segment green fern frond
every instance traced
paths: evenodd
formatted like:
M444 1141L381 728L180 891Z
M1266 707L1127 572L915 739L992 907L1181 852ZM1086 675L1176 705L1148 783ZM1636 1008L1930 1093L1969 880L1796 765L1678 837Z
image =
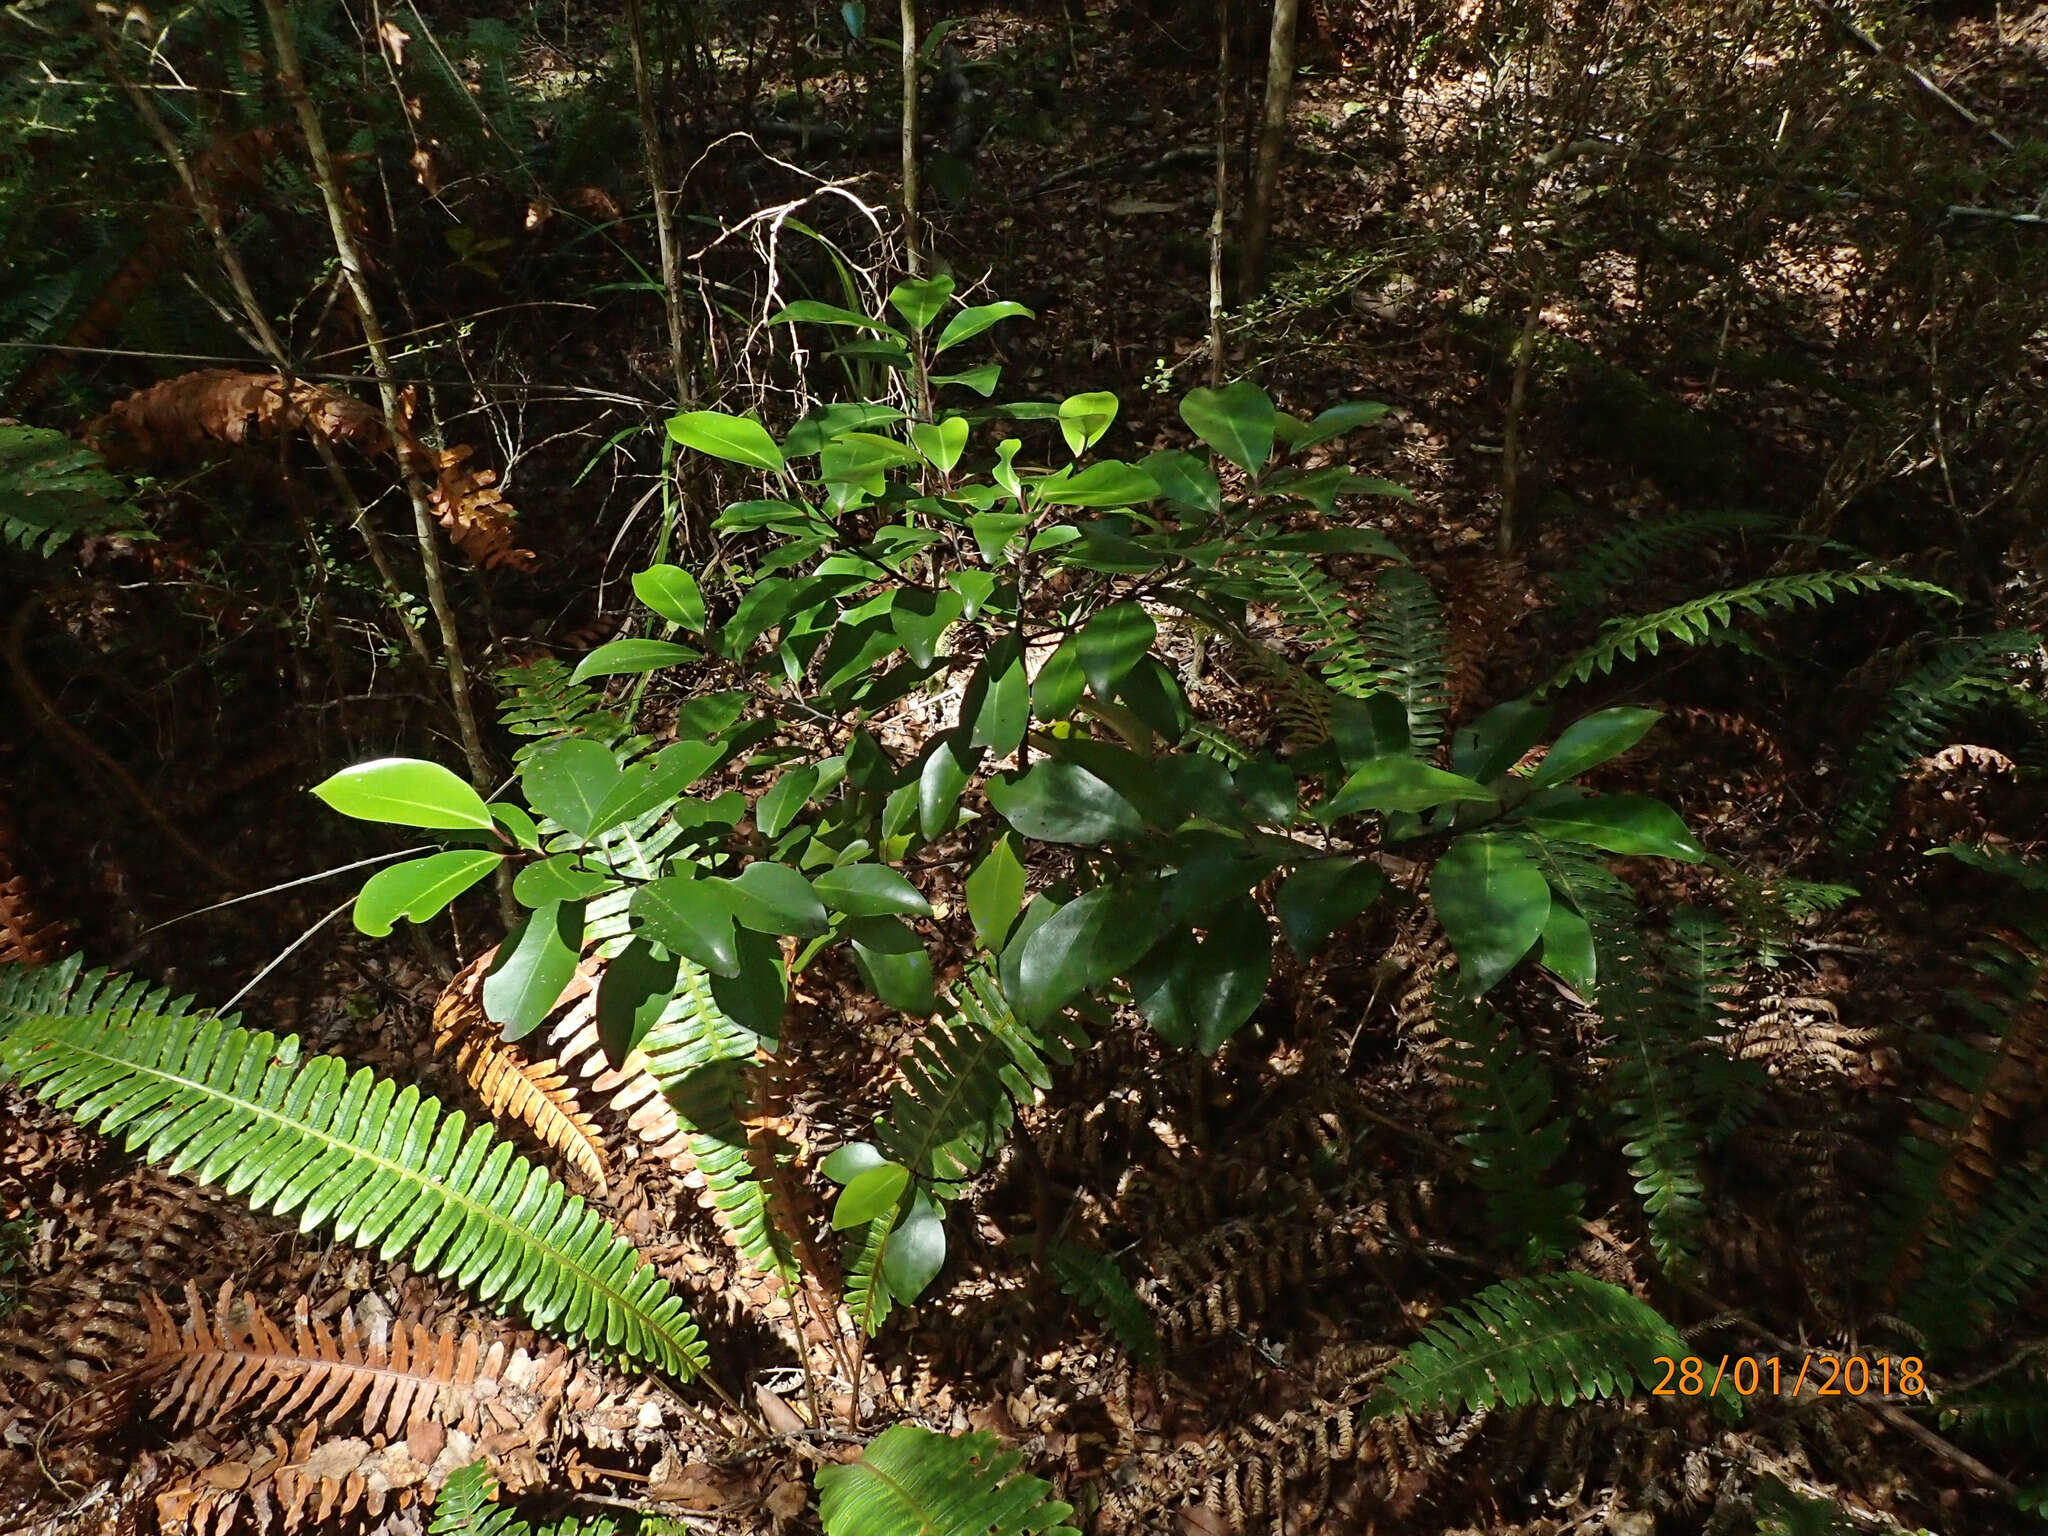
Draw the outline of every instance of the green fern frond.
M1710 511L1654 519L1628 525L1592 543L1577 554L1574 565L1556 579L1561 606L1569 613L1591 608L1641 583L1664 563L1680 556L1696 555L1701 545L1724 536L1775 531L1782 527L1781 520L1770 515L1743 511Z
M1276 608L1309 650L1308 664L1327 679L1331 687L1348 696L1361 697L1382 687L1373 659L1341 587L1311 558L1299 552L1265 550L1236 568L1254 596Z
M501 722L512 735L547 740L585 735L618 752L631 735L627 723L604 705L598 690L573 680L571 667L553 658L545 657L501 669L499 678L505 697L500 707ZM514 762L522 762L541 743L536 741L517 749Z
M1297 751L1308 751L1332 739L1332 724L1329 686L1276 650L1250 638L1231 633L1232 652L1263 687L1288 746Z
M496 1501L499 1488L485 1461L479 1459L450 1473L434 1503L434 1516L427 1536L615 1536L621 1528L617 1521L605 1515L585 1518L566 1517L538 1530Z
M1026 1028L1017 1020L992 975L978 969L968 974L955 996L955 1012L928 1030L899 1064L899 1080L890 1090L890 1113L875 1124L874 1141L890 1160L938 1184L940 1198L951 1198L951 1188L976 1174L1008 1138L1017 1107L1051 1084L1049 1064L1070 1060L1072 1041Z
M1003 1451L992 1433L946 1436L911 1424L896 1424L870 1443L858 1462L821 1468L815 1476L825 1536L1080 1536L1066 1522L1072 1506L1050 1499L1050 1484L1018 1471L1021 1453Z
M487 1302L518 1305L533 1322L688 1379L704 1366L704 1349L680 1299L599 1215L485 1126L470 1127L434 1099L330 1055L302 1056L299 1042L190 1012L190 1002L131 978L79 973L74 962L37 971L0 968L0 1073L105 1134L123 1133L125 1148L243 1198L256 1210L298 1216L303 1232L328 1227L340 1239L451 1280Z
M1934 584L1877 570L1828 570L1766 578L1748 585L1701 597L1657 612L1610 621L1595 643L1568 661L1538 690L1539 694L1613 670L1617 663L1659 653L1666 641L1683 646L1700 645L1730 633L1739 613L1763 616L1774 610L1788 610L1803 604L1812 608L1848 594L1890 590L1910 592L1956 601L1953 593Z
M1899 784L1910 765L1949 744L1953 727L1969 711L1995 699L1999 685L2009 682L2010 657L2033 650L2037 642L2021 633L2001 632L1949 640L1891 690L1871 727L1856 744L1843 773L1844 787L1836 810L1834 833L1839 848L1850 853L1867 850L1881 835Z
M1584 1193L1582 1185L1552 1183L1545 1177L1564 1151L1571 1131L1569 1118L1552 1119L1550 1081L1539 1061L1524 1050L1519 1031L1481 1004L1464 998L1452 984L1439 982L1436 1014L1447 1043L1437 1062L1450 1080L1451 1100L1464 1130L1454 1138L1466 1152L1473 1178L1485 1195L1493 1229L1532 1266L1563 1255L1571 1241Z
M755 1109L756 1056L775 1044L732 1019L718 1003L709 972L683 958L672 998L641 1044L649 1070L688 1133L690 1149L713 1200L742 1254L763 1273L775 1275L791 1290L799 1283L800 1271L792 1237L777 1220L773 1192L756 1158L777 1155L751 1138L748 1123Z
M1430 758L1443 737L1449 705L1447 654L1448 640L1441 605L1425 578L1410 566L1390 566L1378 573L1364 623L1364 636L1373 666L1373 687L1394 693L1406 711L1411 750L1417 757ZM1355 693L1332 677L1339 691L1361 696L1372 688Z
M1136 1361L1156 1365L1162 1353L1154 1320L1112 1257L1096 1250L1057 1240L1048 1246L1046 1259L1061 1290L1107 1324L1112 1333Z
M1681 1359L1693 1352L1670 1323L1627 1291L1575 1271L1496 1284L1433 1323L1396 1363L1366 1408L1371 1417L1540 1403L1567 1406L1584 1399L1622 1396L1635 1384L1654 1384L1666 1374L1656 1362L1663 1357ZM1740 1409L1731 1385L1723 1385L1721 1400Z
M2048 1159L2038 1156L2005 1170L1986 1195L1980 1207L1965 1217L1951 1212L1930 1239L1931 1257L1904 1305L1905 1318L1938 1343L1967 1348L1998 1315L2021 1304L2048 1275Z
M1861 894L1857 887L1842 883L1818 882L1777 875L1757 877L1729 864L1718 867L1733 933L1757 964L1773 970L1784 962L1799 926L1820 913L1836 910Z
M10 544L48 558L72 538L113 534L147 538L140 512L129 499L129 490L105 465L97 454L55 430L0 423L0 544Z
M896 1229L896 1212L891 1210L867 1223L851 1247L851 1255L846 1267L846 1303L850 1316L863 1335L873 1338L885 1323L895 1306L894 1296L883 1274L882 1266L889 1243Z

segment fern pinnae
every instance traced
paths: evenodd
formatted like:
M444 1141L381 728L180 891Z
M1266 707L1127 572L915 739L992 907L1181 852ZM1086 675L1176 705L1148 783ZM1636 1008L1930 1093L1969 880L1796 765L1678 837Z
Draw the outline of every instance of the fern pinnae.
M857 1462L821 1468L816 1475L820 1515L826 1536L1063 1536L1080 1536L1066 1521L1073 1512L1071 1506L1050 1498L1050 1484L1020 1471L1021 1453L1003 1450L993 1433L945 1436L913 1424L897 1424L870 1442Z
M1393 1367L1366 1408L1370 1416L1544 1403L1567 1406L1581 1399L1621 1396L1633 1385L1654 1383L1663 1373L1656 1368L1659 1358L1683 1359L1692 1351L1674 1327L1649 1306L1626 1291L1580 1272L1503 1281L1434 1321ZM1739 1399L1727 1385L1719 1399L1739 1412Z
M1578 553L1572 566L1556 580L1563 607L1569 611L1585 611L1638 583L1671 557L1695 552L1703 542L1730 534L1767 533L1782 529L1782 521L1772 515L1729 509L1650 519L1622 527L1592 543Z
M1153 1318L1112 1256L1068 1241L1055 1240L1046 1249L1046 1260L1062 1292L1102 1320L1133 1358L1143 1364L1158 1364L1162 1348Z
M1759 616L1804 605L1812 608L1848 594L1895 590L1957 602L1953 593L1938 585L1880 570L1826 570L1773 577L1698 598L1655 612L1611 621L1594 643L1563 664L1537 691L1538 695L1612 671L1618 663L1660 653L1664 643L1695 647L1731 633L1739 612Z
M704 1366L704 1350L679 1298L599 1214L495 1135L418 1092L329 1055L302 1057L298 1037L252 1032L131 979L79 973L72 962L34 972L0 972L0 1073L156 1162L242 1197L256 1209L299 1218L302 1232L329 1226L339 1239L450 1279L486 1301L518 1305L533 1321L689 1380Z
M1449 642L1441 604L1425 578L1410 566L1390 566L1378 573L1363 629L1366 646L1372 660L1376 687L1395 694L1406 712L1411 753L1425 759L1432 756L1443 737L1449 708Z

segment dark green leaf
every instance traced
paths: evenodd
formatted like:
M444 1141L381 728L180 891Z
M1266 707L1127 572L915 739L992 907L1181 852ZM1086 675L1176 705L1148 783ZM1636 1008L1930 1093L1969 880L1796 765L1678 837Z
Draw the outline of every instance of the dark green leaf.
M958 732L948 732L936 740L920 772L918 787L918 816L920 833L929 841L936 839L952 828L958 800L980 758L980 750L958 746Z
M1239 381L1220 390L1194 389L1183 399L1180 408L1181 417L1200 440L1254 476L1271 457L1276 429L1277 412L1269 395L1250 381Z
M1002 320L1014 317L1035 318L1033 312L1019 303L1005 300L965 308L951 318L942 331L933 349L935 355L980 334Z
M833 1182L844 1185L849 1183L860 1174L881 1165L885 1160L882 1153L870 1142L858 1141L842 1145L826 1157L820 1166L820 1171Z
M1112 699L1121 680L1149 650L1156 637L1156 624L1140 603L1126 600L1118 602L1093 615L1074 636L1077 659L1098 697Z
M1381 402L1350 402L1326 409L1309 422L1303 423L1291 418L1282 418L1278 424L1281 436L1292 452L1299 452L1330 440L1358 427L1381 419L1388 414L1389 407Z
M520 870L513 883L513 895L524 907L535 908L560 902L585 900L610 884L610 877L604 873L580 867L578 854L564 853L531 864Z
M1130 976L1135 1003L1165 1040L1182 1047L1192 1044L1205 1055L1213 1055L1254 1013L1265 994L1271 963L1271 936L1257 906L1246 902L1239 911L1219 917L1204 941L1185 931L1156 948Z
M914 332L921 332L942 310L955 288L954 278L946 274L940 274L928 279L911 279L897 284L888 297L890 302Z
M1571 803L1549 804L1538 814L1523 812L1520 821L1547 838L1584 844L1622 855L1666 857L1695 863L1707 855L1674 809L1651 797L1629 795L1597 797Z
M1144 829L1144 820L1126 798L1094 774L1074 763L1048 760L1037 763L1020 777L990 779L986 790L995 809L1023 835L1040 841L1087 844L1108 842L1137 837Z
M933 386L955 385L973 390L985 399L991 395L1000 378L1002 366L995 364L984 364L958 373L930 376L929 381Z
M960 618L965 606L965 600L956 592L924 589L903 589L889 611L890 622L907 655L919 667L930 667L937 654L937 646L945 631Z
M1007 561L1009 547L1031 521L1029 515L1019 512L1001 512L991 511L973 515L967 520L984 563L994 565Z
M772 325L801 321L870 330L901 340L902 334L886 323L854 311L814 300L802 299L790 303L765 323Z
M608 748L589 738L574 737L546 742L529 757L522 769L522 780L530 806L580 837L586 836L608 798L621 786L625 776Z
M1035 486L1036 500L1047 505L1083 507L1128 507L1154 500L1159 489L1149 475L1137 466L1114 460L1102 460L1077 473L1067 469L1042 478Z
M1497 797L1481 784L1405 756L1372 758L1359 767L1332 798L1313 809L1317 818L1326 823L1364 810L1418 812L1448 804L1493 802Z
M1334 931L1351 923L1379 897L1389 883L1380 868L1360 858L1333 858L1302 865L1288 876L1275 896L1275 910L1289 946L1304 959L1310 958Z
M810 938L827 931L827 911L808 880L792 867L759 859L744 868L738 876L720 883L726 888L727 901L737 921L746 928L764 933Z
M640 887L632 897L630 911L644 933L670 950L688 958L717 975L737 975L739 964L732 909L719 885L691 874L661 878Z
M856 918L873 917L901 913L928 917L932 910L923 895L901 874L880 864L862 861L846 864L820 873L811 883L817 895L832 909Z
M999 952L1008 934L1017 921L1025 887L1025 871L1012 846L1007 833L997 839L965 882L966 899L978 941L991 952Z
M1135 963L1152 947L1163 920L1156 904L1134 901L1130 893L1104 885L1061 907L1024 940L1011 1001L1020 1019L1034 1025L1049 1022L1078 992L1100 986Z
M1213 470L1200 458L1181 450L1159 450L1147 456L1140 465L1157 485L1162 496L1179 505L1211 514L1220 511L1222 504L1221 486Z
M787 976L779 941L769 934L743 927L734 935L739 959L737 973L731 976L713 974L710 978L711 991L719 1009L738 1025L756 1035L771 1052L779 1041L787 997Z
M487 850L451 850L393 865L372 876L362 888L354 904L352 920L358 930L373 937L388 936L400 915L416 923L426 921L446 908L458 896L490 873L501 861L503 855Z
M917 1017L929 1016L937 1007L930 958L917 934L898 916L872 916L852 918L845 924L859 972L873 994L890 1007Z
M316 785L311 792L341 814L358 819L408 826L452 830L490 830L491 814L477 791L443 766L424 760L385 758L346 768Z
M1146 656L1121 680L1116 697L1169 745L1179 742L1192 726L1193 716L1179 682L1156 657Z
M1048 656L1031 686L1031 714L1041 720L1061 720L1070 716L1081 699L1086 685L1086 676L1082 668L1076 643L1073 637L1068 637Z
M1578 719L1561 734L1529 780L1533 788L1557 785L1617 756L1634 746L1661 717L1661 712L1647 709L1620 707L1598 711Z
M1021 647L1015 633L1006 633L994 643L968 682L962 705L962 719L970 723L969 745L988 748L998 758L1014 753L1022 740L1030 718L1030 682L1024 666Z
M1480 833L1455 840L1432 872L1430 891L1437 916L1456 951L1469 994L1484 993L1507 974L1543 933L1552 902L1551 891L1526 840Z
M749 695L739 691L725 691L688 698L677 709L674 727L679 743L716 736L727 730L743 712Z
M1560 900L1553 899L1542 934L1542 963L1582 994L1589 993L1597 977L1597 957L1593 934L1587 919Z
M754 805L755 825L764 837L775 838L790 824L808 801L819 781L819 769L814 765L803 765L784 772Z
M1291 824L1297 812L1297 785L1294 773L1288 766L1270 757L1262 757L1250 759L1237 769L1234 776L1236 788L1255 817L1263 823L1283 827Z
M617 955L606 962L598 983L596 1002L596 1025L606 1058L617 1071L663 1013L674 990L680 966L676 956L659 950L645 938L636 937Z
M525 915L500 946L481 992L487 1018L501 1026L504 1039L515 1042L540 1026L575 974L584 932L584 904L572 901L539 908Z
M1455 771L1480 782L1490 781L1509 771L1543 737L1553 713L1549 707L1524 700L1513 700L1495 707L1453 735L1452 764Z
M946 1254L946 1239L942 1217L928 1197L920 1195L890 1240L882 1261L883 1279L897 1300L906 1304L914 1303L943 1267Z

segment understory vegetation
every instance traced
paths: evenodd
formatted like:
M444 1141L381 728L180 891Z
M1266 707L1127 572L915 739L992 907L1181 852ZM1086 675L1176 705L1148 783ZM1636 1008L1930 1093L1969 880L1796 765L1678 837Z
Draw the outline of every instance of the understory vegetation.
M192 0L155 10L25 0L1 13L0 412L0 1527L46 1534L871 1535L2026 1531L2048 1516L2048 524L2048 13L1871 3L1205 7L1157 0L930 8L628 0L623 11L316 0Z

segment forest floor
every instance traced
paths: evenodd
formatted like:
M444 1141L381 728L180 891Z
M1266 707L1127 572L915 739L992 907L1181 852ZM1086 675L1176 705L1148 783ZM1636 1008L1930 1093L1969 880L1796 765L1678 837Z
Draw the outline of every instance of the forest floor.
M998 1431L1101 1532L1754 1531L1775 1499L1834 1498L1857 1530L2019 1530L1974 1474L1861 1403L1759 1397L1739 1424L1686 1400L1634 1400L1357 1427L1367 1383L1430 1317L1503 1273L1459 1166L1429 1003L1443 938L1395 911L1316 964L1287 963L1256 1023L1213 1065L1168 1052L1128 1019L1068 1068L964 1207L953 1265L925 1302L858 1353L834 1337L800 1343L790 1307L741 1273L714 1221L614 1115L596 1114L620 1177L596 1201L688 1295L740 1410L709 1410L587 1364L566 1388L531 1338L533 1399L481 1434L508 1489L585 1514L625 1499L746 1536L810 1530L809 1473L890 1420ZM1523 526L1512 554L1497 549L1505 425L1526 295L1454 214L1465 190L1435 144L1477 106L1457 73L1407 93L1398 140L1364 29L1312 49L1296 100L1269 298L1233 317L1230 362L1301 414L1363 397L1395 408L1346 444L1350 461L1415 493L1351 509L1408 551L1446 599L1456 718L1522 693L1615 607L1638 612L1766 573L1787 545L1719 534L1586 603L1571 584L1583 553L1617 528L1707 511L1746 510L1881 550L1952 519L1922 477L1815 520L1855 452L1856 409L1801 379L1859 377L1862 341L1816 252L1853 242L1817 239L1784 253L1784 282L1751 287L1708 315L1644 313L1641 284L1589 282L1541 307L1540 330L1654 384L1619 398L1561 364L1536 368L1521 431ZM504 1329L454 1289L200 1196L11 1090L0 1091L0 1220L26 1220L11 1318L0 1319L0 1528L50 1534L260 1528L274 1501L286 1529L419 1531L412 1491L442 1448L339 1425L281 1432L261 1412L227 1427L150 1417L119 1369L148 1332L145 1295L254 1296L275 1317ZM1801 921L1724 1002L1749 1051L1787 1086L1777 1112L1718 1150L1722 1205L1695 1285L1659 1281L1621 1165L1575 1154L1587 1219L1571 1266L1661 1296L1712 1353L1857 1347L1841 1264L1867 1223L1869 1134L1899 1125L1912 1087L1889 1040L1902 1021L1936 1015L1984 918L1970 872L1919 854L1934 843L2041 824L2038 785L1971 765L1914 779L1852 902ZM1044 6L969 17L949 42L1020 102L1051 79L1050 134L990 133L974 161L975 193L933 214L934 252L962 281L1037 312L1001 344L1011 397L1116 390L1120 457L1187 443L1173 403L1205 378L1214 62L1133 7L1077 25ZM1662 795L1736 872L1630 870L1656 906L1717 905L1782 880L1844 881L1826 831L1846 753L1877 692L1855 665L1911 637L1917 615L1880 605L1849 626L1801 612L1753 627L1765 653L1677 653L1575 692L1579 710L1623 700L1667 711L1657 735L1600 784ZM234 994L344 895L325 884L158 926L232 892L166 849L123 807L77 793L74 767L35 734L10 732L4 767L20 819L19 860L87 951L216 1001ZM251 890L363 855L303 792L327 771L321 723L281 726L222 690L171 814ZM433 1044L441 957L326 924L238 1005L254 1020L461 1101L466 1086ZM647 466L578 478L605 419L585 419L572 439L525 455L513 487L546 574L504 579L492 600L496 660L603 631L630 607L609 549ZM818 1155L864 1130L914 1029L864 996L850 970L810 976L791 1132ZM1097 1317L1066 1302L1038 1262L1050 1232L1081 1231L1136 1273L1168 1353L1162 1370L1139 1369ZM2015 123L2048 135L2048 83L2021 78L2031 23L1958 21L1942 64ZM613 301L545 361L633 395L659 394L666 361L649 308ZM1183 671L1198 710L1257 738L1273 724L1259 680L1189 649ZM1592 1026L1564 989L1532 976L1513 983L1524 1028L1566 1063ZM118 711L122 680L82 666L60 690L78 718ZM1698 348L1716 328L1755 356L1797 353L1809 370L1759 378ZM1628 212L1585 205L1583 243L1633 259ZM881 152L822 166L880 205L892 182ZM1917 568L1963 584L2000 550L1940 547ZM451 964L463 965L496 936L485 907L459 909ZM64 610L73 636L97 622L89 593ZM282 665L243 696L291 699ZM929 892L957 930L964 901L942 883ZM1689 431L1686 454L1646 440Z

